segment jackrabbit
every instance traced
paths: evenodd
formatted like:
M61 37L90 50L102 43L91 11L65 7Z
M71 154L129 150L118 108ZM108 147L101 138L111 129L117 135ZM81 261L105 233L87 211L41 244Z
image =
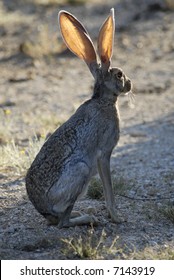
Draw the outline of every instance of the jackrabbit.
M131 81L126 76L121 69L110 67L114 38L115 27L114 12L112 8L110 14L101 27L98 38L98 53L102 64L97 63L97 55L88 33L82 24L71 14L63 10L59 12L59 22L62 36L67 46L72 52L85 61L95 79L95 83L92 98L87 101L78 108L74 115L53 133L44 144L40 151L33 162L26 176L26 187L29 198L35 207L50 223L58 224L59 228L94 223L96 223L96 217L88 215L81 215L72 218L72 210L75 202L87 189L88 184L92 176L98 171L103 184L107 210L113 222L120 222L120 218L114 207L114 198L110 170L110 159L112 151L119 139L119 116L115 105L118 97L121 93L128 93L131 89Z

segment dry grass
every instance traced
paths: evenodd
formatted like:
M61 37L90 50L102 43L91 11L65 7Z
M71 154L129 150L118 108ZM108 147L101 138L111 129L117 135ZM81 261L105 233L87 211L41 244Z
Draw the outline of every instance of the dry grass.
M169 245L162 246L150 247L152 246L146 247L142 250L138 251L139 250L134 250L133 252L129 254L127 259L142 260L174 260L174 249L173 244L167 244Z
M29 141L29 144L27 148L22 148L15 144L14 140L13 140L9 143L0 147L0 156L1 160L0 165L0 170L12 170L13 174L20 176L25 176L26 172L30 166L33 160L43 144L45 140L45 138L44 137L39 139L39 141L36 136L35 138Z
M66 256L71 255L75 257L75 258L84 259L104 259L105 257L105 253L110 254L118 238L115 238L110 246L106 246L105 242L106 236L106 234L104 230L102 230L101 235L97 237L93 228L91 228L84 237L81 236L77 239L72 238L70 239L62 239L62 241L66 244L66 248L64 252Z
M47 134L47 132L50 133L51 131L51 133L58 127L60 126L65 122L59 119L58 118L57 114L51 113L49 115L45 116L46 115L42 115L39 117L39 121L38 124L40 125L41 129L45 131Z
M174 223L174 206L173 204L170 204L160 207L159 211L162 215L173 223Z
M101 178L95 177L91 179L88 190L87 195L92 199L102 199L104 194L103 193L103 188L102 183L100 179ZM125 193L126 191L130 189L132 183L125 180L122 176L118 177L112 176L113 188L115 195L121 195Z
M38 131L40 132L37 134L46 135L48 134L46 133L51 133L58 127L64 123L64 120L59 118L57 114L53 112L49 112L49 114L41 114L40 112L38 113L29 112L22 114L22 121L29 127L35 128L35 132Z
M4 109L0 110L0 140L0 144L4 144L10 141L11 137L12 137L12 133L14 125L14 119L11 115L12 113L10 109Z
M24 114L17 117L14 111L8 108L6 109L4 108L0 110L0 159L1 157L0 166L0 170L5 173L10 170L16 175L20 176L24 176L27 170L44 142L46 137L55 130L55 128L61 125L63 123L57 119L57 115L52 113L46 116L28 116ZM22 126L27 124L28 127L34 127L34 123L38 123L37 125L39 133L34 133L33 137L28 136L30 131L27 131L26 134L18 135L18 137L22 139L16 139L16 134L14 128L16 127L16 123L21 123L21 127ZM25 140L23 143L21 140Z
M81 235L77 240L76 238L66 239L61 240L66 244L66 246L63 251L66 256L73 257L80 259L93 259L97 260L106 259L110 259L121 260L119 259L128 260L174 260L174 249L173 244L168 243L168 244L163 246L159 246L151 247L153 246L148 246L143 249L139 250L132 245L131 244L127 245L120 241L120 239L117 235L112 241L107 241L108 236L103 229L100 235L101 236L97 236L95 231L92 227L83 237Z
M103 197L103 189L101 180L97 177L93 177L91 180L89 185L87 194L89 198L94 199L102 199Z

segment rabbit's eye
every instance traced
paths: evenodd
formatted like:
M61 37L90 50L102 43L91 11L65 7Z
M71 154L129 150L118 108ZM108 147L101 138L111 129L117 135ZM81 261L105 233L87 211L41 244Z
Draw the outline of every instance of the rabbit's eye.
M117 78L120 79L121 79L123 75L121 71L119 71L116 75Z

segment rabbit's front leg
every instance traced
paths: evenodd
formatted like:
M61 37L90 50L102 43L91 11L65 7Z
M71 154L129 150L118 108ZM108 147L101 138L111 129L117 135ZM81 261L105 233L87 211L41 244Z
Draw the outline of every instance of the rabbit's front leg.
M105 200L106 202L106 206L108 210L110 216L113 222L118 223L124 222L123 221L123 220L116 212L114 205L115 203L111 177L110 170L110 157L105 157L103 158L99 158L98 161L98 171L103 184Z

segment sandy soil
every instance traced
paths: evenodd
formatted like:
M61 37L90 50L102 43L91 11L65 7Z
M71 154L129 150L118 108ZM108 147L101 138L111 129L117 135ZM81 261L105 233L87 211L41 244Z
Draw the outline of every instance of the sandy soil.
M24 5L22 1L4 1L4 6L8 14L15 14L19 20L14 22L10 17L6 24L0 24L0 110L10 109L12 121L10 125L11 135L19 145L27 145L27 140L36 133L42 134L44 125L49 116L57 123L64 121L71 115L80 104L90 97L93 83L92 77L84 63L66 51L58 52L42 58L28 56L23 49L27 40L37 41L38 30L46 26L49 32L45 39L45 44L56 38L61 45L60 33L57 26L57 13L60 8L66 9L83 21L92 38L96 41L98 29L112 6L116 11L116 37L112 65L123 68L124 72L130 77L134 84L135 102L130 106L128 97L124 96L119 99L121 135L119 143L113 153L111 165L114 177L124 178L128 187L122 195L116 195L116 206L128 221L118 225L113 224L107 215L103 200L97 200L85 198L77 203L75 208L85 213L90 205L98 210L96 214L100 224L94 230L94 237L99 239L104 228L106 233L105 242L107 248L117 235L119 246L142 250L146 248L174 248L174 223L165 215L163 210L174 205L174 81L173 77L174 69L174 27L173 23L174 11L168 9L162 1L141 1L141 7L138 0L106 1L104 5L97 1L92 1L87 4L79 6L48 6ZM0 258L5 259L66 259L78 257L67 249L61 238L73 238L84 237L90 229L86 226L66 229L59 229L55 227L48 227L46 222L36 211L27 198L25 187L24 178L17 176L8 169L0 169ZM106 249L102 256L104 259L113 258ZM47 133L51 130L53 126L47 125ZM4 146L4 141L0 138L0 143Z

